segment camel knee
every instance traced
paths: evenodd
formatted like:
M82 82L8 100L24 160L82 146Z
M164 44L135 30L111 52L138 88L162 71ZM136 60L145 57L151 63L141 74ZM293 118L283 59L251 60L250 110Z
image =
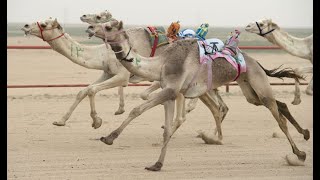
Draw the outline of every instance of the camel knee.
M177 98L178 94L174 89L170 88L166 89L168 100L175 100Z
M139 107L136 107L130 112L129 117L136 117L140 115L141 115L141 111Z
M269 109L275 106L276 104L276 100L272 98L268 97L262 97L261 100L262 104L268 108Z
M87 94L88 92L88 96L92 96L95 95L96 92L94 87L89 87L88 90Z
M247 102L251 104L253 104L257 106L262 105L261 102L254 98L246 98Z
M78 99L82 99L88 95L88 89L86 89L88 88L84 89L78 92L78 93L76 97Z

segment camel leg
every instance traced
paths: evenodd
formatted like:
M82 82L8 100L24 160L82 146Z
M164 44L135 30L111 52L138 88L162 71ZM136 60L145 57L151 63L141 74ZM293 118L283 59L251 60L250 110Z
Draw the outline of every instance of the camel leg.
M190 99L186 109L186 113L190 113L191 111L195 109L198 99L199 98L193 98L195 99Z
M313 95L313 76L309 83L306 89L306 94L309 95Z
M220 141L221 141L223 137L222 137L221 120L221 114L219 110L219 105L217 105L215 101L213 99L209 94L210 93L206 93L200 96L200 100L209 108L211 112L214 117L216 124L216 128L218 132L218 137Z
M212 99L215 105L219 107L219 111L221 120L221 124L225 118L226 115L229 109L227 105L224 102L219 94L217 89L215 89L208 91L208 92ZM217 132L217 128L215 128L214 133L214 135L216 135L218 131Z
M273 96L271 87L265 72L259 67L257 63L247 60L248 66L251 70L247 72L247 74L241 77L237 81L243 93L247 97L248 102L252 103L256 105L260 105L262 104L270 110L273 116L276 120L281 130L283 131L292 147L293 153L297 155L299 159L304 161L306 157L306 153L299 150L292 139L287 127L286 118L279 111L275 98ZM247 76L247 78L244 77Z
M126 85L127 81L126 78L121 75L116 75L111 78L101 83L90 85L88 91L89 100L90 100L91 111L90 115L93 120L92 126L95 130L96 129L100 127L102 123L102 119L99 117L98 117L95 106L95 97L96 93L102 90L112 88L119 86L123 86Z
M60 121L57 121L53 122L53 125L60 126L64 126L66 122L70 117L72 113L78 105L88 94L89 86L99 83L103 82L104 81L109 78L110 78L110 75L104 72L103 73L100 78L87 87L78 92L77 96L75 101L64 116L62 118Z
M177 96L176 101L176 108L177 112L176 113L176 117L174 121L174 122L172 129L173 134L181 125L182 124L184 123L186 119L185 106L185 99L183 95L184 94L179 93Z
M125 103L124 105L124 99L123 86L119 86L118 89L119 101L120 99L119 103L119 107L118 109L115 113L115 115L117 115L121 114L125 112L124 107Z
M162 168L166 153L167 149L167 146L173 134L172 131L172 122L174 114L174 100L169 100L164 103L165 113L165 126L164 133L163 138L164 136L164 142L163 146L161 150L161 153L157 162L154 165L144 168L150 171L158 171Z
M298 124L289 111L289 110L286 104L281 102L277 100L276 100L279 112L284 115L297 130L299 133L304 135L304 139L307 140L310 138L310 133L308 129L302 129L300 125Z
M151 87L149 87L144 91L140 94L140 97L144 100L150 99L149 98L149 94L154 91L160 88L160 83L159 81L155 81L149 86Z
M172 99L176 99L177 94L174 89L170 88L165 88L158 93L153 96L148 100L140 105L136 107L130 112L128 117L127 118L119 127L107 136L105 137L101 137L100 140L106 144L111 145L112 145L114 140L118 137L127 125L134 119L140 115L144 112L153 107L160 104L165 102L168 100Z
M292 103L293 105L297 105L300 104L301 101L300 96L299 82L296 79L295 84L295 97ZM302 67L294 69L295 73L299 75L302 75L306 73L313 73L313 66L308 66L306 67ZM309 83L306 90L306 94L311 95L313 94L313 76Z
M301 103L301 95L299 85L299 81L297 80L295 80L295 86L294 99L291 103L294 105L297 105Z

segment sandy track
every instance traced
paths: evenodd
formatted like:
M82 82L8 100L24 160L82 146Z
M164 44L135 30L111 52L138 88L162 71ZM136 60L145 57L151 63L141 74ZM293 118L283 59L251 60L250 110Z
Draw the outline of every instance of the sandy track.
M103 120L103 126L95 130L91 128L89 102L87 98L78 106L65 127L52 126L52 122L60 119L73 102L77 93L82 88L14 89L8 89L8 179L15 179L214 179L312 179L313 160L312 156L313 128L312 122L313 104L312 97L302 93L302 102L298 107L290 104L293 98L293 86L280 87L273 86L276 98L286 103L294 116L301 126L310 130L311 136L310 141L306 141L299 135L290 123L289 127L291 134L299 149L307 152L307 158L304 166L296 167L288 166L284 160L284 156L291 153L291 147L269 111L265 108L248 104L237 87L231 87L231 94L224 93L224 88L220 88L224 99L230 110L223 124L224 145L218 146L204 144L201 139L196 138L197 130L204 130L208 132L216 126L209 111L200 101L195 110L187 115L187 122L181 126L170 142L164 166L161 172L150 172L143 170L145 166L153 164L157 159L160 152L163 129L159 128L164 123L163 106L158 106L148 111L133 121L111 147L96 140L103 136L107 135L118 126L127 116L131 109L143 101L138 98L138 94L143 91L144 87L131 87L125 88L125 114L118 116L113 115L118 106L118 98L114 89L101 92L96 96L97 112ZM100 75L99 71L85 69L72 63L60 55L50 50L45 51L33 50L8 50L8 84L46 84L69 83L89 83L95 80ZM285 54L271 55L260 53L250 53L253 57L258 58L265 67L270 68L283 64L295 67L302 65L310 65L307 61ZM271 138L273 131L279 132L280 138ZM282 82L281 80L271 79L272 82ZM286 79L284 82L294 82ZM307 86L302 86L302 91Z

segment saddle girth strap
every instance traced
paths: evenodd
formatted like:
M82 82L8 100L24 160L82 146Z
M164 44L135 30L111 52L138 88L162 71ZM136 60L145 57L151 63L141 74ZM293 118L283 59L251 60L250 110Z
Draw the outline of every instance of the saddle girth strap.
M151 52L150 57L153 57L155 53L158 43L159 39L158 34L155 27L148 26L148 28L150 31L155 37L154 44L153 44Z

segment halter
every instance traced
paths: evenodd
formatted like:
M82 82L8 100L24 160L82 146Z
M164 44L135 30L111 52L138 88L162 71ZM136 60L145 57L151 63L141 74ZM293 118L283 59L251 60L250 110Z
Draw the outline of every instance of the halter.
M128 40L126 39L120 41L110 42L107 41L107 37L108 37L119 34L127 32L123 30L122 30L112 33L107 34L106 30L105 32L105 28L101 23L101 26L103 30L105 38L104 37L105 44L119 44ZM120 60L121 61L123 60L129 62L133 62L133 59L126 59L129 55L131 51L132 47L130 45L130 48L128 52L125 57ZM116 52L116 51L113 52L116 54L123 52L123 48L122 50Z
M37 24L40 30L42 40L48 42L59 38L65 35L64 34L63 32L61 35L60 35L54 38L47 40L44 39L43 35L43 31L52 30L58 28L56 27L49 29L42 29L38 21Z
M270 33L276 29L273 29L265 33L262 33L262 30L259 25L257 21L256 24L259 30L259 35L264 37L266 35Z

